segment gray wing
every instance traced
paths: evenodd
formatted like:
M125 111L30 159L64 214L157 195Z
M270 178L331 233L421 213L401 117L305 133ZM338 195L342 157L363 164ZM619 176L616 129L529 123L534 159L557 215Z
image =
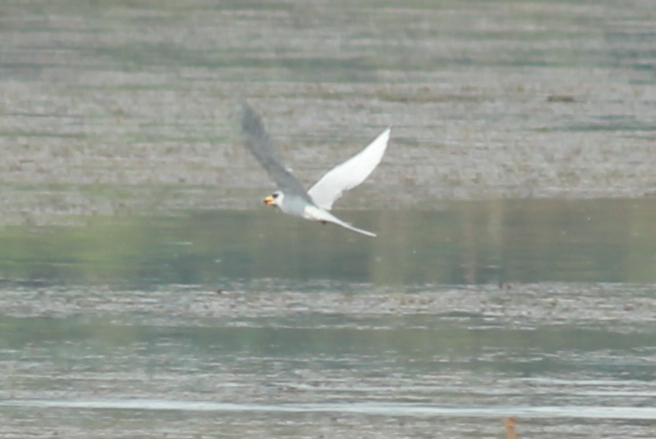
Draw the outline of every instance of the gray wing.
M280 159L276 148L265 129L258 114L244 101L238 106L238 113L246 147L257 160L264 168L271 178L284 193L289 194L294 194L302 197L308 201L312 201L299 181L285 168Z

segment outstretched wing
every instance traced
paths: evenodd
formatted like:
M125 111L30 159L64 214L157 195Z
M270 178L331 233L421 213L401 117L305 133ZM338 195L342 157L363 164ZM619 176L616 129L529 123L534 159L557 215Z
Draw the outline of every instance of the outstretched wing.
M373 171L381 161L388 145L391 127L383 132L363 150L348 160L337 166L328 172L316 183L307 192L315 204L327 210L331 209L333 204L343 193L361 184Z
M279 157L277 149L262 124L260 117L246 102L242 102L238 108L238 113L245 141L245 146L264 168L272 179L283 192L300 196L309 201L310 199L302 185L284 166Z

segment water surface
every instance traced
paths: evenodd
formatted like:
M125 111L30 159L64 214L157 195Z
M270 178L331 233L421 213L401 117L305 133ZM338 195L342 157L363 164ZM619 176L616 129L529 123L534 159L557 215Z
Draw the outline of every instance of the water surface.
M310 436L318 431L345 438L356 428L372 435L421 435L438 427L449 434L501 435L503 417L518 416L520 431L536 436L582 430L588 435L623 430L635 437L648 437L650 423L656 418L654 376L656 297L649 255L654 255L654 201L589 200L583 201L505 200L497 202L451 202L434 211L344 211L342 215L380 233L375 240L337 228L295 220L270 210L197 212L166 216L95 218L76 226L6 226L1 236L0 363L6 372L0 405L0 415L13 432L53 430L66 435L85 435L100 428L119 435L158 434L208 434L217 429L232 437L248 430L252 435Z
M620 283L655 282L654 257L656 246L656 202L651 199L635 200L521 200L444 202L430 210L338 211L338 215L355 224L378 233L378 238L369 239L333 226L316 224L290 217L266 207L250 211L187 211L171 216L78 217L77 225L37 227L33 226L8 226L0 231L0 275L23 282L112 284L145 287L170 283L216 285L235 280L268 278L365 282L384 285L509 283L554 281L573 282L591 281Z

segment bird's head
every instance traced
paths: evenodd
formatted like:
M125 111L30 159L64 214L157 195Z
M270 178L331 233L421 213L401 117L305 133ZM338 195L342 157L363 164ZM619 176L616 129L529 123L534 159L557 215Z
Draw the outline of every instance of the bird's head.
M283 201L284 195L281 191L277 191L272 194L268 196L263 200L266 205L275 206L279 207Z

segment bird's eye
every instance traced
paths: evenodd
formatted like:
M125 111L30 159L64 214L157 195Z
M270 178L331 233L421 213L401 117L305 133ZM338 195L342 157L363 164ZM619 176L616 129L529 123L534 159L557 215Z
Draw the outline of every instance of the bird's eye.
M273 195L272 193L272 196L274 199L278 197L280 195L278 193L274 193Z

